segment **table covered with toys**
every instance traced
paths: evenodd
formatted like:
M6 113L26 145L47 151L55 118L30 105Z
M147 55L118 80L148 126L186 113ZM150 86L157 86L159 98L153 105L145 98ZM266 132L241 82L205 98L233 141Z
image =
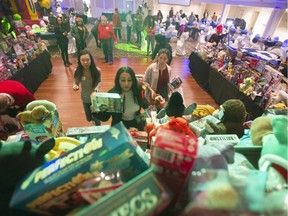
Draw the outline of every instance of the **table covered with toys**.
M288 96L287 77L285 77L285 70L287 70L287 63L282 61L275 55L266 51L260 51L249 49L236 49L228 45L219 43L218 46L214 46L210 43L202 45L200 49L191 53L189 66L193 77L203 88L209 92L217 103L220 104L229 99L237 98L244 102L247 110L251 117L253 119L261 115L267 108L286 108Z
M147 122L145 131L127 130L122 122L112 126L108 125L62 129L61 118L58 113L56 104L43 100L36 100L29 103L24 111L16 115L24 130L11 136L0 144L0 170L6 174L0 180L0 192L4 194L0 208L1 212L15 215L28 213L54 215L204 215L229 215L246 214L261 215L266 214L281 215L288 211L285 202L287 195L287 125L288 121L287 112L268 108L263 115L252 121L246 121L246 108L240 99L228 99L217 109L208 105L191 104L185 107L181 93L176 91L171 94L170 100L159 111L152 105L145 111ZM117 102L121 108L121 100L114 96L108 100L108 105ZM100 103L93 102L93 109L104 108ZM108 112L121 112L121 109L112 110ZM107 99L107 95L97 95ZM96 95L92 95L90 99L95 99Z

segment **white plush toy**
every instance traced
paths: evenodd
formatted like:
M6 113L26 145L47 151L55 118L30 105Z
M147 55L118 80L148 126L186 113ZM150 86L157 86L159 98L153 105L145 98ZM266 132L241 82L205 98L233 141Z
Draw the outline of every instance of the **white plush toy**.
M186 53L185 44L189 37L189 32L183 32L181 35L180 39L178 40L176 50L176 54L182 56L186 55Z

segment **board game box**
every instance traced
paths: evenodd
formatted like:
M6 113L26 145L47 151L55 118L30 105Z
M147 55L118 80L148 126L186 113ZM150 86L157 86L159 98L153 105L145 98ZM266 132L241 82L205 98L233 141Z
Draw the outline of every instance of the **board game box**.
M91 108L92 113L99 112L105 112L118 113L122 113L124 112L124 108L123 104L124 100L119 94L115 93L94 92L93 92L90 97L92 105Z
M62 155L54 160L50 161L39 167L25 177L18 186L11 200L10 206L14 208L37 213L55 215L65 215L75 208L83 203L78 191L83 183L96 177L99 173L118 169L121 173L121 178L124 183L128 181L144 171L148 169L149 160L144 152L133 139L128 131L121 122L85 143L78 146Z

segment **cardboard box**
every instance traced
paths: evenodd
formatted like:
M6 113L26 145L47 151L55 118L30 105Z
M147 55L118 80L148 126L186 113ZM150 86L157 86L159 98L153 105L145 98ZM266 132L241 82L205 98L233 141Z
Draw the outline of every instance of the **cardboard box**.
M152 151L151 158L151 164L155 169L158 174L157 176L171 189L175 196L173 202L174 203L180 194L182 189L190 175L197 153L198 146L198 142L197 137L193 136L187 136L184 134L166 129L161 128L157 134L154 145L151 146Z
M208 133L205 128L206 120L210 120L214 123L216 124L220 123L220 120L211 115L208 115L202 118L197 120L190 123L189 124L189 125L191 129L195 134L198 137L205 137Z
M93 216L128 215L158 215L169 203L171 199L171 194L167 189L156 177L152 168L150 168L144 172L128 182L120 188L112 192L97 202L75 214L77 216Z
M239 142L240 141L237 135L235 134L219 134L217 135L206 135L205 140L206 140L206 144L217 144L230 143L234 145L237 145Z
M109 93L97 92L93 92L91 95L91 102L92 104L91 109L92 113L104 111L105 112L118 113L122 113L124 112L124 108L123 104L124 100L119 94L115 93Z
M89 139L97 137L96 136L96 135L104 132L110 128L110 125L102 125L100 126L94 126L82 127L78 127L68 128L66 134L66 136L75 138L79 140L84 143L85 141L86 143Z
M169 83L168 84L169 88L172 90L174 90L180 87L183 82L179 76L178 76L174 78L173 78L171 82Z
M146 131L130 131L130 133L133 138L144 151L148 148L148 135Z
M122 182L126 182L144 171L148 168L149 161L146 155L133 139L128 131L125 127L121 122L86 143L80 145L57 158L39 167L23 179L17 187L10 204L13 208L44 214L59 215L64 215L84 202L81 196L77 193L83 183L91 179L100 172L115 170L120 170Z
M29 138L30 139L37 142L42 142L45 138L50 137L59 137L63 136L64 133L62 128L62 124L60 120L59 119L59 115L57 110L54 110L46 117L42 124L38 124L34 123L25 125L23 127L26 134L28 134Z

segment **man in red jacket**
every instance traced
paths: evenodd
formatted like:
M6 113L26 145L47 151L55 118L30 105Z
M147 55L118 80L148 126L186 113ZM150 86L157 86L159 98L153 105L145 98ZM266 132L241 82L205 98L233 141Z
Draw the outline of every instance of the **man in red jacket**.
M98 29L98 38L99 42L101 42L104 55L105 56L104 63L107 63L111 65L113 64L113 49L114 43L117 44L117 40L115 35L114 33L113 26L107 22L107 17L102 15L101 18L101 24L99 24Z
M1 82L0 83L0 113L4 113L12 117L14 117L17 115L18 111L23 111L28 103L34 100L36 100L35 99L31 92L21 83L17 81L10 80L6 80Z

